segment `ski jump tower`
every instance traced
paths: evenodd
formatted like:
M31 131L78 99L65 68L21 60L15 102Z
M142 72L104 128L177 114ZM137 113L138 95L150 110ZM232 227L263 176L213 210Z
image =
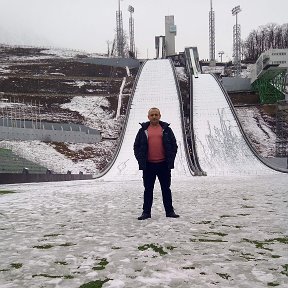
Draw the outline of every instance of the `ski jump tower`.
M176 55L175 54L175 38L177 31L176 25L174 23L174 16L165 16L165 44L166 56Z
M216 61L215 58L215 14L213 10L212 1L213 0L210 0L210 6L211 8L209 14L209 51L210 61L210 65L213 66L217 63L214 62Z

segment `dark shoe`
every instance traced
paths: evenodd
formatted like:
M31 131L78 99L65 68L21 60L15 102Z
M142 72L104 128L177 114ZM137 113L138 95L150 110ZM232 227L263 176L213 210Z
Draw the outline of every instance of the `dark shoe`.
M179 218L180 216L174 213L176 212L173 211L171 212L166 214L166 217L175 218Z
M145 213L143 212L141 216L137 218L139 219L137 220L144 220L150 218L151 218L151 214Z

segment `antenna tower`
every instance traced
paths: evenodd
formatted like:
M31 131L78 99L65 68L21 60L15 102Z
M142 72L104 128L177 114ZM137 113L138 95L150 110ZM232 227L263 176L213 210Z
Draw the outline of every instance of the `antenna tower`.
M239 5L232 9L232 15L235 16L236 16L236 23L233 27L233 61L235 69L235 75L238 76L240 75L241 71L241 28L239 23L238 25L238 13L242 12L241 11L241 9Z
M120 0L118 0L118 11L116 11L116 23L117 41L117 53L119 57L124 57L124 36L123 27L122 12L120 9Z
M209 50L210 62L215 61L215 14L213 10L212 4L212 0L210 0L210 3L211 9L209 13Z
M135 56L135 50L134 33L134 20L133 16L134 10L134 6L133 8L130 4L128 7L128 11L130 12L129 25L130 46L130 50L131 54Z

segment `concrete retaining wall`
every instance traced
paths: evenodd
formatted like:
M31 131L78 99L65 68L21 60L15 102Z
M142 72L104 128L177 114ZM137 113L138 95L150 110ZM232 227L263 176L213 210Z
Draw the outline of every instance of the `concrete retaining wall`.
M34 174L24 173L20 174L10 173L0 173L0 184L8 184L21 183L42 182L64 181L81 180L85 180L92 179L92 175L88 174Z
M222 83L225 88L227 92L244 91L251 91L251 79L249 78L231 77L222 77Z

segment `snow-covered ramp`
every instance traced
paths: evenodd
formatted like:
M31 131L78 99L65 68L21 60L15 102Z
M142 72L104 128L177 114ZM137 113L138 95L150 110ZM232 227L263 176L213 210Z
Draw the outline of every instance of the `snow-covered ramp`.
M109 181L130 180L141 180L142 174L138 168L138 164L134 156L133 147L135 137L140 127L139 123L147 121L147 112L152 107L157 107L160 109L163 121L170 123L170 126L174 132L178 146L178 151L175 162L175 169L172 170L172 175L178 176L176 178L191 176L185 153L184 138L182 130L181 117L181 113L177 88L175 81L173 69L169 60L162 60L150 60L146 62L139 77L130 110L128 121L120 150L114 163L107 173L101 179Z
M271 174L278 173L264 164L255 156L250 148L247 144L241 132L237 122L225 97L219 85L212 75L208 74L199 74L199 77L194 79L193 84L193 121L197 152L201 168L209 175L250 175Z

